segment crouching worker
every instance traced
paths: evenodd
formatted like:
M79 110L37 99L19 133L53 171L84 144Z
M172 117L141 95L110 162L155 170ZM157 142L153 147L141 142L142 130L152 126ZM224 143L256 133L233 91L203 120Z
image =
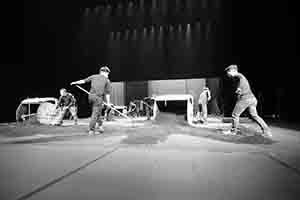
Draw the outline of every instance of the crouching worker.
M71 83L71 85L78 84L82 84L90 82L91 83L91 87L89 95L89 101L92 107L92 114L89 125L89 135L91 135L99 133L103 133L104 131L102 124L103 124L102 117L102 111L103 107L104 97L106 98L106 104L109 106L113 105L110 102L111 84L109 79L108 78L110 71L111 70L107 67L105 66L100 68L100 70L99 74L92 75L84 79L77 81ZM96 124L98 124L98 127L96 131L96 128Z
M78 122L77 112L77 108L76 101L75 97L64 88L60 89L60 97L58 101L56 109L60 112L55 120L54 125L61 125L63 122L64 117L67 111L69 111L73 117L74 123L76 126Z

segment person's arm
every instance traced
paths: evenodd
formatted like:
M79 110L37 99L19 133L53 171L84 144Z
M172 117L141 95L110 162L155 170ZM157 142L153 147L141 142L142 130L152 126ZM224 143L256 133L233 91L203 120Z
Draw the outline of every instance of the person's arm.
M109 105L111 105L110 98L110 94L107 94L105 95L106 99L106 103Z
M73 94L72 97L72 106L77 106L77 102L75 97L74 96Z
M60 96L57 103L56 108L56 109L60 107L62 103L62 96Z
M209 89L207 92L208 98L208 102L211 98L211 93Z
M111 106L110 95L112 89L111 84L109 80L108 78L105 86L105 92L106 102L109 106L110 104Z
M94 75L92 75L87 78L72 82L71 81L71 85L78 84L83 84L89 82L91 82L94 77Z
M71 94L69 94L69 98L70 98L69 104L64 107L69 108L72 106L76 104L76 100L74 96Z
M242 77L238 76L238 80L237 89L235 91L236 94L239 95L240 95L242 90L241 89L241 78Z
M71 82L71 85L78 84L84 84L86 82L85 79L81 79L83 80L79 80L77 81Z

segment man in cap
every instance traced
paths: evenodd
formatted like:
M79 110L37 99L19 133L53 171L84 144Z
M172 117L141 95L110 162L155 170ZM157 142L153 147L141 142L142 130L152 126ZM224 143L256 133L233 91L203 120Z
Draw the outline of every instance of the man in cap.
M106 98L106 103L111 106L110 99L111 87L111 83L108 77L110 72L110 69L106 66L102 66L100 70L99 74L95 74L88 77L84 79L77 81L71 83L71 85L76 84L82 84L90 82L91 83L91 87L89 97L89 101L92 106L92 114L89 125L89 134L92 134L103 133L104 131L102 124L103 124L101 116L102 113L104 97ZM98 130L96 130L96 124L98 124Z
M237 96L237 100L236 104L232 113L232 127L230 131L228 132L223 132L226 133L237 134L237 132L239 124L239 118L242 113L248 108L250 114L252 119L259 125L262 130L262 135L269 137L273 137L272 136L270 129L263 119L262 118L258 116L256 107L257 105L257 100L253 93L252 92L248 81L244 75L238 72L238 68L237 65L229 65L225 70L225 71L229 77L234 78L234 77L238 79L238 84L237 88L235 92Z
M207 122L207 105L211 98L211 93L208 87L204 87L200 95L199 94L198 105L199 109L197 115L197 117L201 123Z

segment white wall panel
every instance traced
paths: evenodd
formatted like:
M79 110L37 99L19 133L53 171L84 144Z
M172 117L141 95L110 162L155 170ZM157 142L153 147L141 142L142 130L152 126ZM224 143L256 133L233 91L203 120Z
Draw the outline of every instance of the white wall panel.
M149 81L148 87L149 95L150 96L154 95L153 94L157 95L174 94L186 94L186 83L184 79L180 80L176 79L178 80L161 80Z
M124 90L124 82L112 82L112 86L111 101L114 105L123 106L124 104L125 97Z

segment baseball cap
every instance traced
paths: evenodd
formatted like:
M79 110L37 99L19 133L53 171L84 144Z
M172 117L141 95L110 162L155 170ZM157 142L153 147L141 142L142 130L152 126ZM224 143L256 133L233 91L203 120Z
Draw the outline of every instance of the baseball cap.
M225 67L225 71L228 71L232 69L238 70L238 69L237 65L232 65L228 66L226 69Z
M104 66L100 68L100 71L106 72L110 73L110 69L106 66Z

